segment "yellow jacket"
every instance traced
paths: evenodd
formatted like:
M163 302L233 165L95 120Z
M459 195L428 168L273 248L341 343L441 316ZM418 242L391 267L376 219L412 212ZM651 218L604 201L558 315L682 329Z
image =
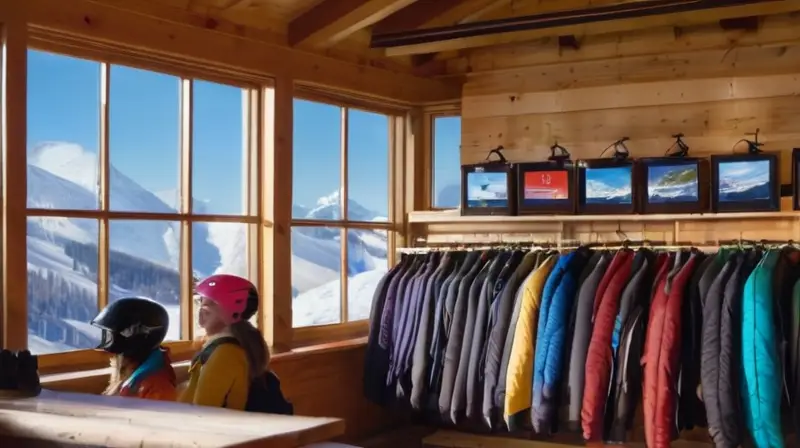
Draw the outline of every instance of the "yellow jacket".
M532 400L532 386L534 355L534 350L538 325L539 309L544 285L557 260L557 255L550 255L529 277L523 286L524 289L518 321L515 329L507 373L505 380L507 389L505 397L504 412L504 417L507 423L510 417L530 408Z
M178 398L178 402L240 410L245 410L249 388L249 378L248 363L246 353L239 345L227 343L218 345L211 354L205 364L201 364L199 360L193 361L189 369L189 379L188 384ZM203 348L213 341L209 340Z

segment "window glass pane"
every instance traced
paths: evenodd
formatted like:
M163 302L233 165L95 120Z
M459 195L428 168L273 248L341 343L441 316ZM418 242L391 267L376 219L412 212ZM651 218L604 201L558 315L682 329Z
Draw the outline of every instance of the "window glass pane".
M300 327L339 323L341 312L341 286L340 282L341 262L341 232L340 228L324 227L293 227L291 231L293 315L293 327Z
M389 207L389 154L390 150L389 133L389 116L355 109L348 109L347 173L348 177L348 219L355 221L388 221Z
M373 296L378 283L387 271L388 265L387 257L388 247L387 231L382 230L348 230L348 281L347 285L348 291L348 321L369 319Z
M199 280L214 274L229 274L247 278L256 285L258 279L250 278L248 270L248 224L240 223L197 222L192 224L192 269L195 277ZM203 336L203 331L197 324L197 308L193 319L195 336Z
M100 63L32 50L28 50L27 92L27 126L28 158L27 205L31 208L90 210L98 208L99 169L98 154L99 141L100 85Z
M109 225L109 302L125 297L142 296L155 300L167 309L170 319L167 340L180 340L180 275L179 271L180 249L180 223L176 221L112 220Z
M341 109L337 106L303 100L295 99L293 121L293 206L292 217L296 219L341 220L341 211L339 203L339 192L341 185Z
M109 88L109 158L111 166L110 177L110 209L116 211L126 211L172 213L176 211L179 184L180 82L179 77L143 70L115 65L110 67Z
M244 184L248 177L244 174L247 168L246 141L243 137L245 95L246 91L240 88L198 80L193 82L193 139L192 180L194 201L193 206L193 214L221 214L244 215L246 211L246 194L247 188Z
M100 331L88 324L98 313L97 306L98 221L91 219L35 217L27 219L28 305L28 347L35 355L96 347L99 342Z
M460 166L461 117L435 117L434 122L433 161L433 205L437 208L458 208L460 204L461 173Z

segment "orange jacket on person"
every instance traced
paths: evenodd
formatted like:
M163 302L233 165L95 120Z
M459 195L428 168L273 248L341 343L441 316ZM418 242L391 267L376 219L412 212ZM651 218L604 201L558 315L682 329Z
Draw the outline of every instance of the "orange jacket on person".
M153 352L133 373L120 387L119 395L154 400L173 401L177 399L176 378L167 349L160 349Z

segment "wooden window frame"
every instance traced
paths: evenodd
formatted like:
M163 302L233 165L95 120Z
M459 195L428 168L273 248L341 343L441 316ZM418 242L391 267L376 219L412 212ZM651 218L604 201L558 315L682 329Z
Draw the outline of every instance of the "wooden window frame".
M27 346L27 289L26 237L27 231L27 112L27 51L33 49L110 64L121 65L192 79L198 79L250 89L249 146L254 152L247 175L258 182L249 183L255 190L247 204L257 211L254 216L190 215L183 209L176 215L117 213L94 211L78 211L36 210L38 216L93 218L107 223L109 219L156 219L181 221L189 228L194 221L248 223L248 266L262 293L258 324L275 352L342 339L354 339L368 332L367 320L326 326L291 329L291 294L291 279L280 266L290 263L289 235L285 226L291 223L291 203L286 203L285 190L291 191L291 176L279 175L273 167L291 165L291 146L292 100L300 98L381 113L390 117L390 173L389 222L367 227L357 222L323 222L329 226L380 229L388 231L389 266L395 263L395 247L404 242L407 233L405 215L413 201L407 197L410 170L405 167L414 160L415 132L422 110L409 104L343 92L297 81L286 75L276 77L219 64L200 63L188 57L170 56L127 44L71 35L29 24L23 10L12 2L0 2L0 31L2 38L2 112L0 116L0 150L2 154L2 199L0 203L0 220L2 224L0 279L3 299L0 303L0 346L19 350ZM40 356L40 370L43 375L96 369L108 366L108 354L93 350L77 350ZM183 340L168 343L174 361L188 360L199 347L195 341ZM187 303L182 290L181 302L182 324L193 314L191 299ZM182 271L191 260L191 252L183 250L180 262ZM183 325L187 330L191 335L193 325ZM182 156L181 164L192 163ZM186 175L180 183L191 182Z
M290 229L297 227L324 227L340 230L340 319L338 323L293 328L292 342L294 347L300 347L362 337L368 333L369 325L368 319L348 321L348 281L347 268L348 258L347 231L352 230L378 230L387 232L387 268L391 268L396 262L396 255L395 251L404 220L402 214L397 212L396 204L402 201L403 189L399 188L397 180L403 178L403 164L398 162L398 155L403 155L403 140L398 137L398 129L402 130L409 109L401 106L370 102L363 99L331 92L323 93L316 89L299 87L295 91L294 99L309 101L338 107L340 114L340 183L339 187L341 220L329 220L291 219ZM348 169L348 155L349 151L348 132L349 120L347 112L352 109L381 114L388 117L388 215L386 222L366 222L348 220L347 205L349 194Z
M423 171L429 174L425 176L424 195L426 203L421 205L423 210L443 211L444 210L454 210L454 208L444 208L435 206L435 151L435 122L437 118L456 117L460 117L461 113L460 104L449 104L430 108L425 108L424 115L423 132L425 157L423 159L425 166Z
M24 220L30 217L75 218L95 219L98 223L98 309L102 309L108 302L109 224L112 220L149 221L157 220L181 223L179 268L181 288L180 294L181 340L166 342L175 360L188 359L197 348L194 331L194 303L192 299L192 232L194 223L234 223L247 225L246 240L249 278L259 287L264 284L264 270L262 266L262 234L258 226L272 227L272 223L265 219L262 204L262 140L258 137L265 110L262 106L265 86L217 76L206 77L201 73L188 78L186 69L176 72L166 71L161 63L157 67L118 63L112 65L134 67L180 78L180 120L179 179L181 198L178 213L110 211L110 179L108 117L110 102L109 94L111 63L76 54L53 51L52 47L34 45L31 49L98 62L101 70L99 111L100 115L99 172L100 176L99 207L95 210L28 209L26 195L22 194L25 207ZM196 80L220 83L242 90L244 162L243 177L244 215L194 214L192 208L192 191L193 85ZM89 349L39 355L40 370L43 374L96 368L108 362L108 354ZM10 325L9 333L13 332L17 347L27 347L27 299L25 295L25 325ZM263 330L267 323L264 317L267 311L260 307L256 325ZM13 175L16 182L26 185L26 173ZM23 160L28 163L25 150ZM13 237L6 233L6 238Z

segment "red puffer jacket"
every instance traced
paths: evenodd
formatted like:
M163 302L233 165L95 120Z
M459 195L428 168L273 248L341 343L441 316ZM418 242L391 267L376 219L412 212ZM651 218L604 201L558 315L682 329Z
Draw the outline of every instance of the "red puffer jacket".
M643 408L646 444L648 448L669 448L673 436L677 431L676 423L677 389L680 369L681 331L681 309L687 283L693 274L697 258L692 254L682 266L676 267L667 262L657 276L656 290L652 301L642 362L644 367Z
M614 360L611 342L615 319L618 311L620 296L630 277L635 251L624 249L616 254L599 285L595 298L592 320L593 328L586 359L584 391L581 413L581 421L584 439L588 441L598 441L603 439L604 414Z

